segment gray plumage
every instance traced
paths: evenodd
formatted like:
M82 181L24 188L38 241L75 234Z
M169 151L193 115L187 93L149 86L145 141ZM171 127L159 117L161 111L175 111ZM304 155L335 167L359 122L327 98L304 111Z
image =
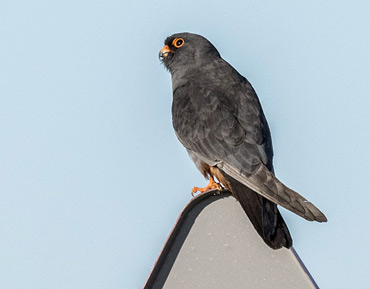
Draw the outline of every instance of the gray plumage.
M270 131L258 98L251 84L223 59L213 45L206 39L199 35L187 33L178 33L165 39L166 51L162 50L160 55L165 66L171 73L172 77L173 100L172 109L173 125L178 138L187 150L191 158L202 173L206 176L215 175L234 195L238 199L257 231L268 245L275 249L283 246L288 248L293 244L288 229L277 208L277 204L310 221L326 222L326 218L322 212L296 192L288 188L275 177L273 169L273 152Z

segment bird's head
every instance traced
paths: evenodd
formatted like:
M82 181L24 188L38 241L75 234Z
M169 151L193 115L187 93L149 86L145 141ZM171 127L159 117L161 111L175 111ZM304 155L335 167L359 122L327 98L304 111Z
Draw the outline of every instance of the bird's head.
M196 34L188 33L178 33L167 37L164 43L166 45L159 51L159 57L162 62L167 69L172 73L178 69L186 68L190 66L199 66L215 58L220 58L220 55L216 48L204 37Z

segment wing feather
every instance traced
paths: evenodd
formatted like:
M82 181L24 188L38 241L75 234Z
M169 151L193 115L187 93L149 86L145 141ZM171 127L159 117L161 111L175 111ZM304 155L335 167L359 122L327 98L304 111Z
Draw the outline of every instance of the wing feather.
M230 69L223 69L226 73L223 77L219 75L217 81L209 81L208 85L204 85L205 79L193 79L174 91L172 111L173 115L173 125L180 141L186 148L196 164L206 163L210 166L216 166L221 170L260 195L310 221L325 222L326 218L321 211L299 194L283 184L274 176L272 161L273 155L270 131L262 109L254 89L247 80L236 72L230 73ZM225 61L221 65L228 65Z
M259 167L255 173L248 177L242 174L234 167L224 162L217 164L217 167L224 171L224 172L259 194L269 200L277 204L310 221L326 222L327 220L324 214L320 210L298 193L286 186L279 180L262 164Z

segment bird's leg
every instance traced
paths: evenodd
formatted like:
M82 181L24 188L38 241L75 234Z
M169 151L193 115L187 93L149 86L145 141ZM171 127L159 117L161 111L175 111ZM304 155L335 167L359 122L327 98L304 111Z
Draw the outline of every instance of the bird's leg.
M208 185L205 187L204 188L194 187L193 188L191 193L194 198L194 194L199 191L201 193L203 193L207 191L214 190L214 189L221 190L223 189L221 185L214 180L213 176L210 176Z

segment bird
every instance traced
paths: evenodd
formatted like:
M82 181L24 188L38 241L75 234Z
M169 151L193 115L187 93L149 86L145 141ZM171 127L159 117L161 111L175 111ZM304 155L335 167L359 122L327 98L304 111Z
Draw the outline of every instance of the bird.
M173 34L165 39L164 46L159 53L160 61L171 74L173 99L172 104L172 124L177 137L200 172L209 182L205 188L193 187L192 193L203 193L210 190L226 188L237 199L259 235L271 249L290 248L293 242L288 227L278 209L277 204L309 221L326 222L327 218L318 208L298 193L284 185L275 175L273 165L273 149L270 129L256 92L249 81L227 62L222 57L214 45L202 35L184 32Z

